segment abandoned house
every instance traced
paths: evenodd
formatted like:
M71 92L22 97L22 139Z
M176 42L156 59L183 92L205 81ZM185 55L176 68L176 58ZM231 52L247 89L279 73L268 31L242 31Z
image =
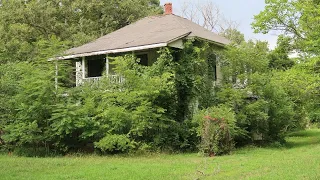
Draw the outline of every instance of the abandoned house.
M172 3L168 3L164 5L164 14L162 15L146 17L136 22L81 46L67 50L64 56L54 58L57 60L69 60L73 61L76 67L75 78L75 84L78 86L87 81L98 81L104 73L114 82L122 82L123 78L114 73L112 65L107 57L121 55L125 53L134 53L140 60L140 64L148 66L157 60L157 51L162 47L168 47L172 48L183 49L183 41L187 39L194 38L207 41L217 46L223 47L229 43L229 40L214 33L184 18L173 14L172 11ZM216 80L218 82L221 77L219 67L215 66Z

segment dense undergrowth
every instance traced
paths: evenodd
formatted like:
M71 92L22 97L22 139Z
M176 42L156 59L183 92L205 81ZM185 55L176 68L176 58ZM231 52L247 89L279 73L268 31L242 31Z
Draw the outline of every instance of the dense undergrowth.
M287 80L275 75L290 73L268 70L264 61L254 62L242 62L253 67L250 73L244 72L236 77L237 83L228 78L223 79L219 85L214 86L212 74L214 74L210 58L215 54L224 59L219 62L222 67L226 68L234 66L232 59L233 47L226 49L220 49L200 41L194 40L185 42L185 49L178 52L166 48L159 51L160 56L152 66L147 67L137 64L139 60L132 55L121 56L114 59L115 71L126 79L123 84L112 83L106 76L98 83L89 83L73 88L67 88L68 80L64 74L68 72L61 72L60 85L56 90L53 82L54 76L48 63L46 73L42 69L47 66L28 63L9 63L1 66L2 108L1 135L2 147L17 154L29 156L38 156L64 154L72 152L79 152L109 154L156 151L177 152L194 151L198 150L207 155L216 155L229 153L237 146L256 143L284 142L285 135L292 130L304 128L308 122L308 109L304 101L295 102L290 93L297 93L292 89L287 89L282 86ZM267 52L256 55L254 50L251 54L246 51L246 57L254 54L260 58L265 58ZM235 73L241 70L237 68L234 73L229 70L224 74ZM179 58L173 57L174 53L180 53ZM255 44L253 48L259 49L261 45ZM242 75L247 79L241 80ZM243 51L238 50L235 55ZM291 70L297 70L298 66Z

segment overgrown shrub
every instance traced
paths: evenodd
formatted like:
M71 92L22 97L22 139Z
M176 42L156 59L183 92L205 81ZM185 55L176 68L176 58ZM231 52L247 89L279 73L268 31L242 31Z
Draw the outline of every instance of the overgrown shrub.
M288 94L284 91L283 87L271 78L272 74L261 73L255 73L250 76L251 82L244 88L222 88L217 94L219 100L219 104L226 104L234 110L236 115L236 125L246 133L239 136L235 137L237 144L242 145L259 141L260 142L284 141L284 137L286 133L303 121L303 119L294 119L294 112L293 103Z
M295 123L299 123L299 122L304 120L302 119L298 119L294 122L294 114L293 103L290 99L289 97L281 87L281 85L275 84L272 81L270 84L265 87L264 96L264 97L268 103L268 110L267 112L269 117L268 120L268 133L266 137L265 136L266 140L271 141L284 141L284 138L286 134L290 129L290 128L295 126Z
M1 93L2 107L0 111L4 114L1 117L1 130L3 131L1 138L7 147L20 147L25 146L38 148L46 146L46 142L48 137L47 130L49 127L48 120L51 116L52 106L55 102L55 97L56 97L54 85L52 82L53 77L47 66L43 66L43 70L48 70L44 72L35 65L30 63L21 63L11 64L1 65L1 68L7 68L9 69L0 74L0 86L7 87Z
M118 135L112 134L114 135L108 134L106 136L99 141L97 142L95 142L95 147L99 149L103 152L110 152L114 153L121 152L127 152L135 147L134 145L135 143L130 140L126 135Z
M233 148L235 143L233 138L238 135L240 132L239 128L236 126L236 122L235 115L232 109L225 106L220 106L218 107L211 107L207 109L201 111L195 116L193 121L198 124L198 136L201 137L201 142L199 146L200 152L211 156L213 155L217 155L230 153Z

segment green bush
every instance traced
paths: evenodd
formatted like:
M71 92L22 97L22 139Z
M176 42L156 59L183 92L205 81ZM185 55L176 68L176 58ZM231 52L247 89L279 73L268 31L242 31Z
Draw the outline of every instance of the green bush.
M264 93L264 97L267 102L268 100L268 110L267 112L269 117L268 120L268 132L266 135L266 140L271 141L284 141L284 138L286 134L290 129L292 127L296 127L295 123L299 123L299 122L304 120L302 119L298 119L294 122L294 117L295 113L293 107L293 103L290 99L290 98L279 84L274 84L272 81L270 84L265 87Z

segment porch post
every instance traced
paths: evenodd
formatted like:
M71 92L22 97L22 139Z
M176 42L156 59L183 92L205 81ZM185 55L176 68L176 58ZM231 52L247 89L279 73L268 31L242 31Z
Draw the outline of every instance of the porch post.
M55 89L57 92L58 86L58 60L55 60Z
M82 62L79 60L77 60L76 63L76 86L78 86L82 84L83 82L83 77L82 73L83 75L82 68Z
M108 54L106 54L106 74L108 77L109 73L109 65Z
M85 79L85 57L82 57L82 79Z
M221 70L220 62L220 58L217 54L216 57L216 73L215 71L216 75L216 83L215 81L216 85L220 85L221 81L223 80L223 76Z

